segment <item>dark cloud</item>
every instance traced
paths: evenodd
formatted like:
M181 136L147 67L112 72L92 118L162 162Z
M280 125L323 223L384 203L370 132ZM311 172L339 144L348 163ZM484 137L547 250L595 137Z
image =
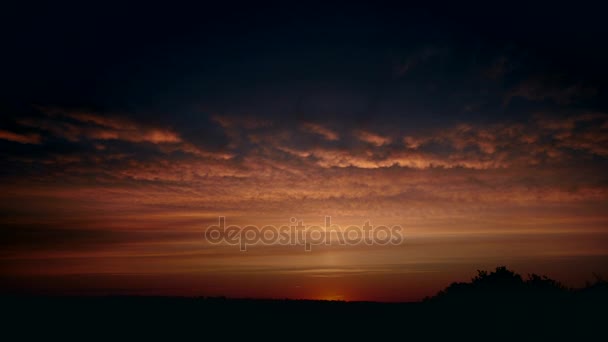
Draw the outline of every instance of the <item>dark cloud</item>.
M560 105L566 105L570 104L574 101L582 99L588 99L597 95L598 90L591 86L586 86L580 83L570 84L566 84L558 78L529 79L516 86L505 95L505 103L509 103L514 97L519 97L534 101L539 101L550 100Z

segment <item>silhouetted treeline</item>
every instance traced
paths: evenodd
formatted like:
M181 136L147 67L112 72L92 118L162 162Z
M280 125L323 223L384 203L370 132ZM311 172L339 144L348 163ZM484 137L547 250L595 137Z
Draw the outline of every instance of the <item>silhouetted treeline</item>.
M527 275L527 279L503 266L496 268L494 272L481 271L468 283L453 283L433 297L425 298L424 302L435 303L459 303L463 302L472 303L480 301L494 305L500 306L524 302L529 304L537 302L551 303L576 302L591 300L596 301L606 301L608 297L608 282L604 280L598 275L594 275L596 279L592 282L588 282L584 288L568 288L558 281L536 274Z

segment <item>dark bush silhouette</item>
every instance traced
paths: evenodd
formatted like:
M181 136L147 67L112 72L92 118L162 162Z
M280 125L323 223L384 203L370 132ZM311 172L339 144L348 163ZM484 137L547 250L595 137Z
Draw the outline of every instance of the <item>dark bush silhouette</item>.
M543 275L529 274L526 280L516 273L501 265L492 272L478 270L478 274L467 283L453 283L432 298L425 298L424 302L439 303L481 304L501 307L514 305L551 304L577 303L590 299L597 301L606 300L608 296L608 283L597 275L594 283L587 283L586 287L579 289L570 289L559 282Z
M608 281L604 280L600 275L594 274L595 278L595 282L588 282L584 288L578 290L577 293L582 297L587 300L597 301L601 301L608 304Z
M546 276L542 276L535 274L531 274L525 284L529 290L539 293L555 293L567 291L568 289L563 285L559 282L549 278Z

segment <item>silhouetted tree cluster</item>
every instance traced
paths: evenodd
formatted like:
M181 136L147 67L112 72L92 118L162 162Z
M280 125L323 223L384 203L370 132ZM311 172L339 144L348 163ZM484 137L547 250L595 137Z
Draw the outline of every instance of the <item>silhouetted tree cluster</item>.
M528 304L541 301L559 302L565 300L590 298L608 300L608 282L597 276L595 282L589 283L582 289L570 289L559 282L543 275L531 274L525 279L520 275L508 269L504 265L491 272L478 270L478 274L467 283L457 282L453 283L432 298L425 298L425 302L464 302L471 303L480 302L498 304L516 304L524 302Z

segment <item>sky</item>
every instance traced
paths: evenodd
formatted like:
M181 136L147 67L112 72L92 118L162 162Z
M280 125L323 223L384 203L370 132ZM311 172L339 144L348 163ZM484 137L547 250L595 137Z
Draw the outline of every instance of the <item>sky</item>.
M415 301L434 294L454 281L468 280L479 270L505 265L522 274L541 273L576 287L608 271L608 54L601 8L534 5L408 7L391 3L355 4L225 4L189 6L78 4L15 5L2 12L0 107L0 291L54 294L133 294L396 301ZM210 243L204 232L221 217L233 225L289 225L292 217L307 224L322 225L327 217L342 227L366 223L403 227L403 242L397 245L316 246L307 252L302 246L274 244L255 245L242 252L234 245Z

